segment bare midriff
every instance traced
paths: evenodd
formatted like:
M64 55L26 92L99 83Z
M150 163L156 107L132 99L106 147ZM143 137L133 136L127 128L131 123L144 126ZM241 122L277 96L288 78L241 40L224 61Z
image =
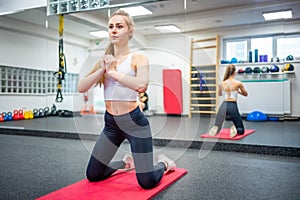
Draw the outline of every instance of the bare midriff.
M234 98L226 98L225 101L231 102L235 102L238 101Z
M114 115L120 115L128 113L132 111L138 107L138 102L136 101L105 101L106 111L111 114Z

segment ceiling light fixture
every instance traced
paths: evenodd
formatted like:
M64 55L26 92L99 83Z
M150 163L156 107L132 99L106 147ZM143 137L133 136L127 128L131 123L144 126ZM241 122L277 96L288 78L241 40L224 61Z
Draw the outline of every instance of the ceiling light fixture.
M292 10L285 10L283 11L278 11L270 12L266 12L262 13L263 16L265 20L270 20L283 19L292 18Z
M123 10L128 13L133 17L134 16L139 16L152 14L152 12L144 7L142 6L137 6L133 7L128 7L120 8Z
M179 32L181 32L181 29L175 25L171 24L172 25L163 25L155 26L155 30L156 29L161 32L164 33Z
M90 35L94 36L98 38L107 38L108 36L108 32L106 31L92 31L91 30Z

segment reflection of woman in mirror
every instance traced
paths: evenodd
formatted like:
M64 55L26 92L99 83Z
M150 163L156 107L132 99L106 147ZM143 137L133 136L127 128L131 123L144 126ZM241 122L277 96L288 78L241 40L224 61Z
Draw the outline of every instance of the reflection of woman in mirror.
M142 92L140 93L139 94L139 106L141 110L141 111L145 111L148 110L148 94L146 92Z
M222 96L224 92L224 94L225 98L220 107L216 116L216 118L215 125L210 129L209 134L209 135L213 136L220 132L223 126L224 121L226 116L229 116L232 120L234 124L235 125L230 128L230 137L235 137L236 135L240 135L244 134L244 127L243 122L238 109L237 102L238 94L240 94L244 96L248 96L248 93L245 88L242 82L239 81L235 79L236 71L236 69L234 65L228 65L225 72L223 80L221 84L219 84L219 96Z
M135 168L138 182L141 187L147 189L153 188L157 186L166 171L174 171L176 166L175 163L163 154L158 155L157 165L153 165L153 146L152 135L148 119L145 116L140 110L138 102L138 93L142 93L146 91L148 86L149 66L147 57L141 54L131 52L129 46L129 41L133 34L134 27L132 19L130 15L122 10L118 10L110 16L108 26L110 43L104 55L99 60L92 71L85 77L79 80L78 87L78 92L86 92L94 85L99 83L104 85L104 96L106 112L104 116L105 126L96 143L89 161L86 174L89 181L100 181L106 179L112 175L116 170L121 169L129 170ZM112 160L118 149L126 138L129 142L132 155L126 154L122 161L112 161Z

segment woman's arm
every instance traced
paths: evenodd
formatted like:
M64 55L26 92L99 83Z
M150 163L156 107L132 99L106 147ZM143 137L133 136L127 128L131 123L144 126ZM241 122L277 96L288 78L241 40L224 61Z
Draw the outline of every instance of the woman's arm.
M82 93L86 92L93 86L99 82L101 78L104 74L105 70L105 67L102 63L101 65L102 59L96 63L92 71L86 76L80 79L78 83L78 92Z
M218 86L218 95L221 96L223 95L222 90L222 84L221 82Z
M242 83L240 83L238 91L238 93L244 96L248 96L248 92L247 91Z
M148 86L149 78L149 63L147 58L143 55L138 54L134 54L133 57L132 61L132 65L136 67L136 77L134 77L128 76L119 72L113 67L108 66L106 69L107 74L125 86L140 93L146 91Z

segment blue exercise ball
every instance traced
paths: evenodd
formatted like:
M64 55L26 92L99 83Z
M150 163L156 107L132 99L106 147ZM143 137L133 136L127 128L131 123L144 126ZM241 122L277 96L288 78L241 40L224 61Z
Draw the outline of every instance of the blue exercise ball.
M231 63L238 63L237 58L232 58L231 61Z
M270 67L270 72L279 72L280 70L278 66L276 65L274 65Z
M267 119L267 117L263 112L259 111L254 111L250 113L247 115L247 120L250 121L266 121Z

